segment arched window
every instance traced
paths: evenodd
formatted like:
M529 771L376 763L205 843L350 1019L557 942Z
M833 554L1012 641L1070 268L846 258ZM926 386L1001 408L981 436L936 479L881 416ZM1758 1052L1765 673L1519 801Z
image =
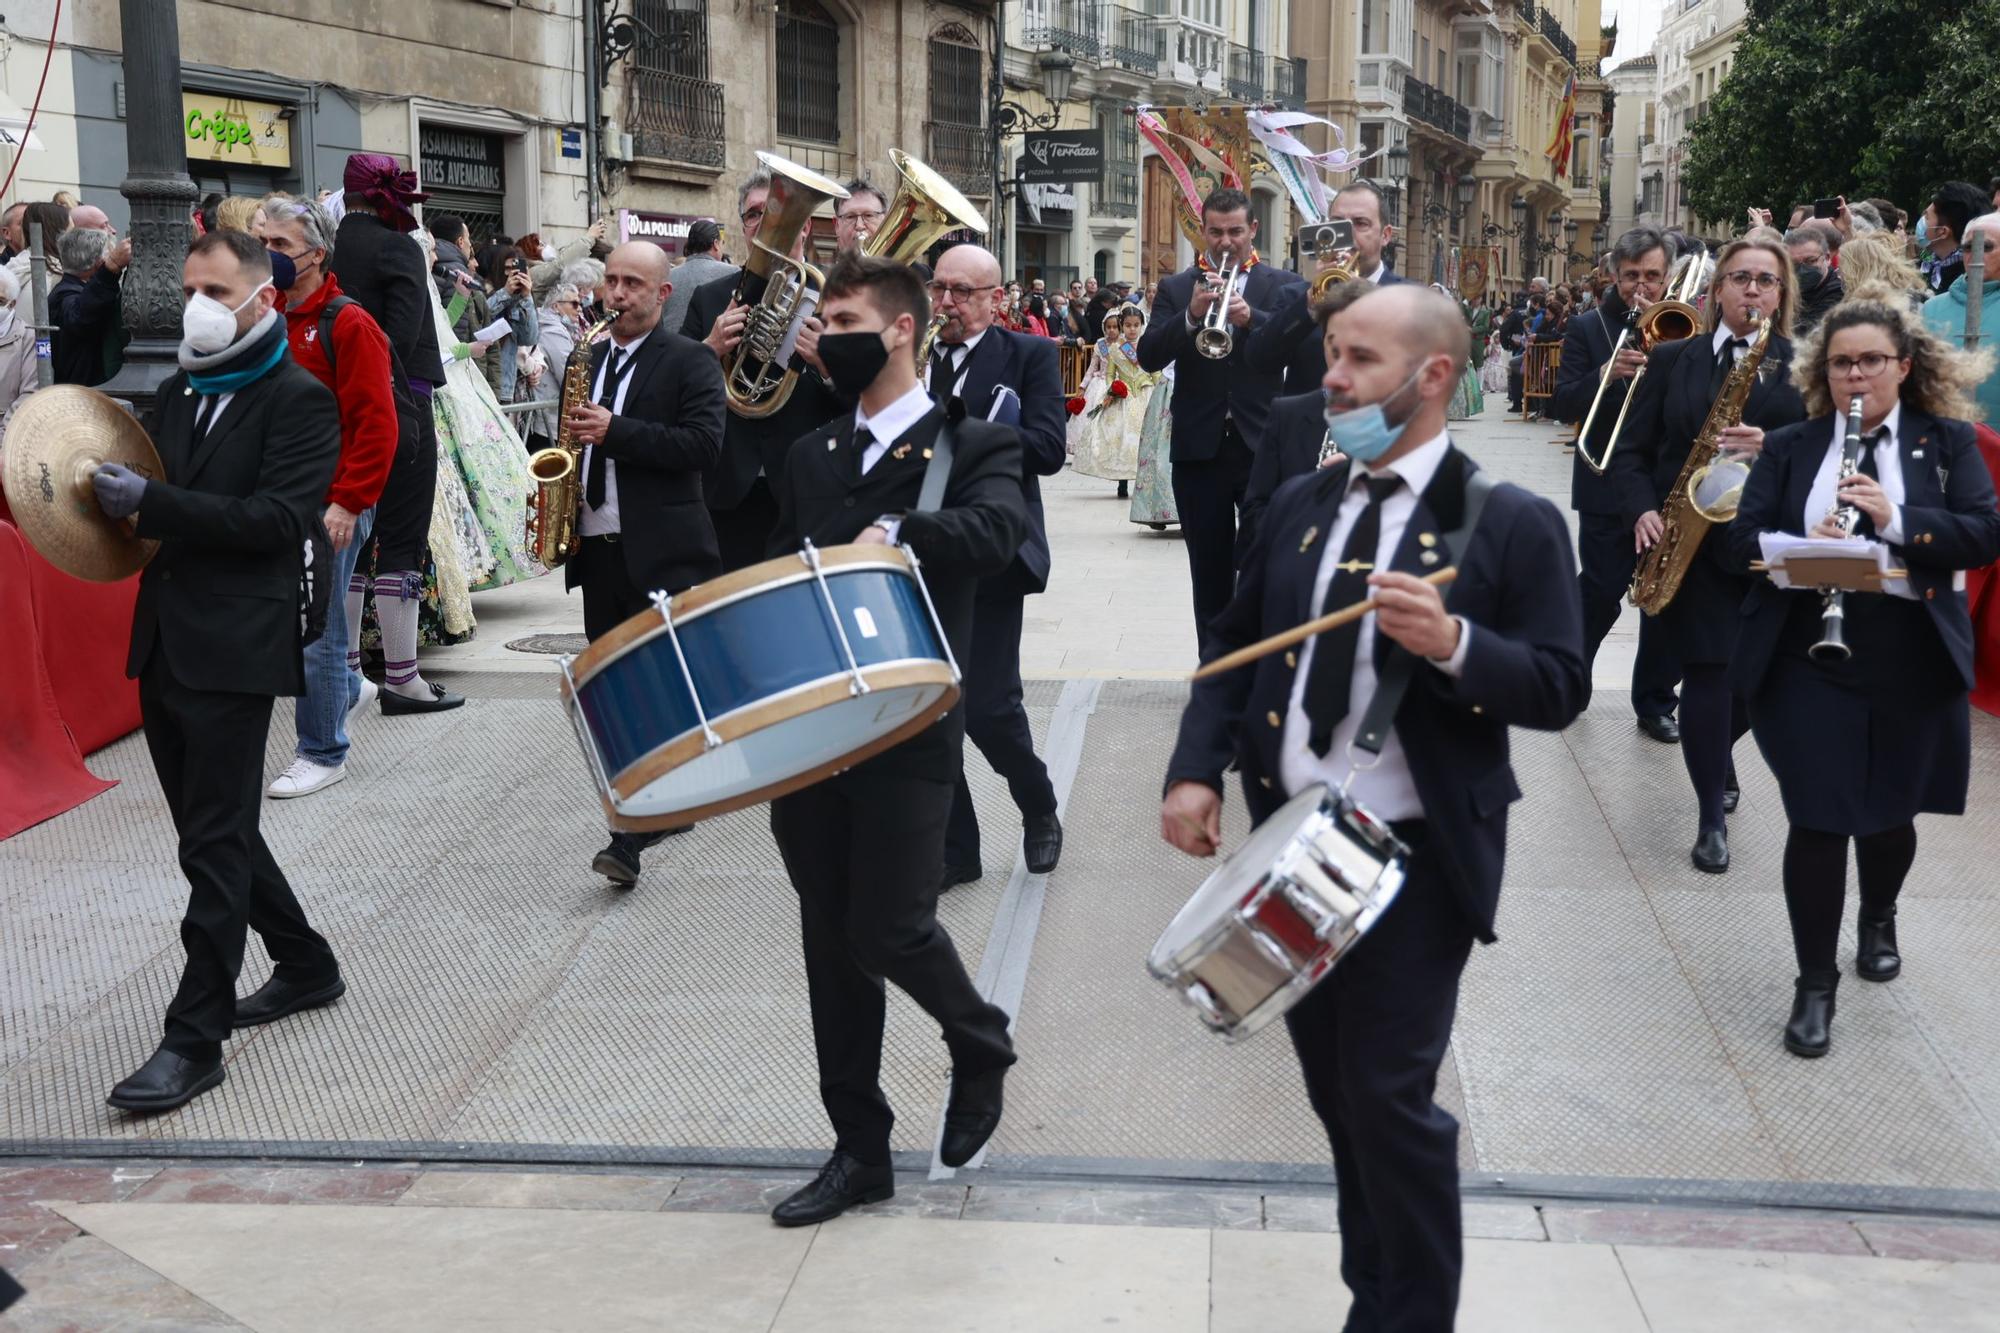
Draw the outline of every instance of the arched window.
M840 27L831 15L815 0L780 0L777 17L777 84L778 134L782 137L836 145L840 142Z

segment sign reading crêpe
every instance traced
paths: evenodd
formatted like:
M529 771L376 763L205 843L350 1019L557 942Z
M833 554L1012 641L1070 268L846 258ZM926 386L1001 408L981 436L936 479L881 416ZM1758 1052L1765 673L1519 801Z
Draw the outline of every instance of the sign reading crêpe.
M183 121L188 159L278 168L291 167L289 106L226 95L183 90Z

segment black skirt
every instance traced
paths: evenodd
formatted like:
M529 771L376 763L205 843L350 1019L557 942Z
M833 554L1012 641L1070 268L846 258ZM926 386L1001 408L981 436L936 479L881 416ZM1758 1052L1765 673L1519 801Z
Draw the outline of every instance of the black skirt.
M1677 661L1689 665L1711 664L1726 665L1734 655L1743 605L1754 580L1751 575L1728 572L1721 563L1721 552L1726 548L1728 533L1724 527L1710 527L1703 539L1702 548L1697 550L1675 596L1658 615L1659 626L1674 646Z
M1837 664L1812 661L1808 649L1823 636L1822 598L1795 590L1782 636L1760 689L1747 701L1753 732L1765 760L1778 779L1788 821L1798 827L1857 837L1907 825L1918 813L1963 814L1971 767L1968 692L1923 604L1882 594L1850 594L1846 600L1846 639L1853 656Z

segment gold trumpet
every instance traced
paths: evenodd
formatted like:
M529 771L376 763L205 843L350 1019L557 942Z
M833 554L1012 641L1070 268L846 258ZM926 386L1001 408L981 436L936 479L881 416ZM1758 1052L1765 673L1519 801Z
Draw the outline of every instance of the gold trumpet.
M1705 254L1698 251L1691 256L1677 281L1671 283L1664 297L1637 313L1636 320L1628 320L1627 333L1635 334L1639 351L1649 354L1661 346L1693 336L1701 327L1701 314L1692 304L1706 284L1711 266ZM1588 451L1588 433L1603 396L1613 376L1617 355L1627 341L1623 332L1606 367L1595 399L1577 439L1577 455L1594 474L1603 475L1621 434L1627 412L1636 397L1647 368L1643 365L1632 377L1619 412L1601 455L1593 460Z
M739 343L722 358L729 407L738 417L765 419L782 408L795 388L798 373L778 361L780 352L794 323L804 310L809 290L825 284L822 270L790 255L813 214L826 200L847 198L848 192L833 181L773 153L760 151L755 156L772 177L764 217L752 244L731 302L749 307Z

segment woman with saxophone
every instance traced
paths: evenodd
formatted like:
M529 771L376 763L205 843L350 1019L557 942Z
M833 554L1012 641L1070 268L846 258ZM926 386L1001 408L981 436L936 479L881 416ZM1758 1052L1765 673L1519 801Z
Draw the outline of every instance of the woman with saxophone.
M1811 419L1771 433L1727 536L1739 564L1757 558L1763 533L1870 536L1891 546L1890 564L1909 576L1833 600L1758 580L1744 609L1733 681L1746 700L1757 743L1778 779L1789 828L1783 859L1783 886L1799 971L1784 1046L1803 1058L1827 1053L1837 984L1836 948L1843 916L1848 842L1853 839L1861 889L1855 971L1864 981L1887 982L1901 973L1895 922L1897 897L1915 857L1917 813L1959 814L1965 809L1970 761L1968 690L1973 674L1973 642L1962 573L2000 558L2000 524L1992 481L1975 445L1972 395L1991 359L1962 353L1925 328L1893 286L1873 283L1834 308L1806 347L1794 375ZM1837 621L1846 656L1821 644ZM1851 405L1859 403L1853 452L1846 454Z
M1741 701L1733 698L1727 672L1736 647L1739 612L1752 580L1722 534L1703 534L1700 520L1690 522L1683 471L1711 419L1711 411L1734 378L1742 400L1725 406L1712 445L1721 454L1754 461L1767 431L1804 418L1802 399L1787 379L1792 352L1788 337L1798 292L1784 245L1744 239L1726 245L1719 254L1707 290L1705 333L1663 344L1650 353L1613 461L1620 507L1633 524L1635 549L1643 553L1662 541L1677 552L1677 563L1685 567L1676 592L1657 612L1658 625L1683 666L1680 715L1682 756L1697 802L1697 831L1690 859L1701 872L1721 874L1730 866L1725 815L1736 803L1731 750L1749 726ZM1732 376L1768 321L1770 334L1754 379Z

